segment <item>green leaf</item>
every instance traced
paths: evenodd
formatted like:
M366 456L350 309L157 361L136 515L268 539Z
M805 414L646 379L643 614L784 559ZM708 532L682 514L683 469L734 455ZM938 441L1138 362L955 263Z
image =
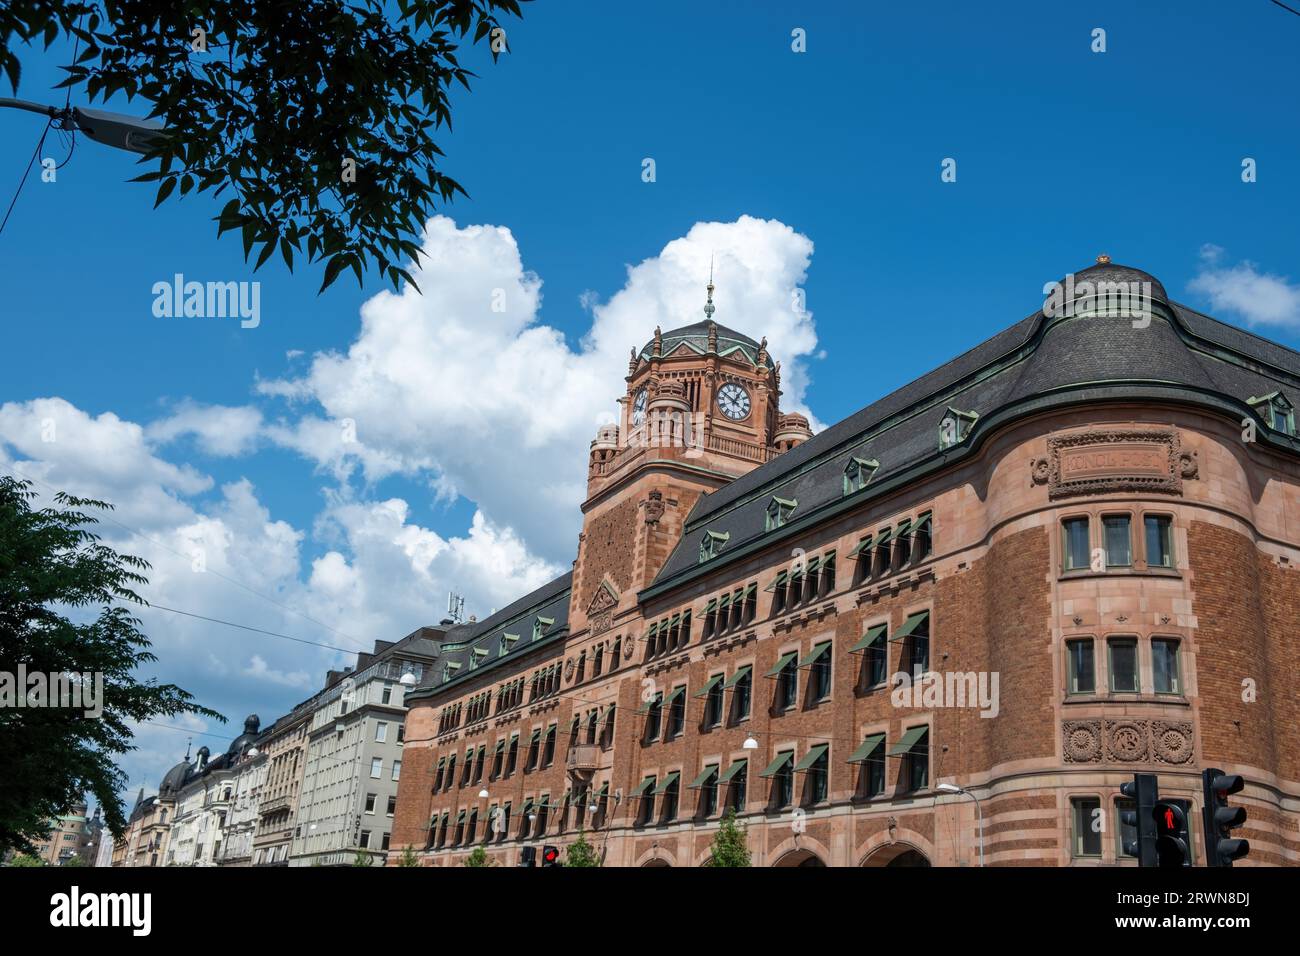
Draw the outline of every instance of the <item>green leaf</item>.
M155 210L170 195L177 185L177 180L174 178L170 178L163 181L158 190L156 200L154 204Z
M323 283L317 293L320 294L334 282L338 275L346 265L346 254L339 254L330 259L326 266Z

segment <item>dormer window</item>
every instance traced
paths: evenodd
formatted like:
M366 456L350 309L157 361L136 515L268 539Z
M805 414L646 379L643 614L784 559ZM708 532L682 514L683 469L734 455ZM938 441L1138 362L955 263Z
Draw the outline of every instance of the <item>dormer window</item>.
M865 488L879 466L879 460L856 457L851 457L844 470L843 485L843 495L853 494Z
M543 617L539 616L534 621L532 636L532 641L539 641L547 628L554 624L554 618Z
M725 546L730 536L729 532L718 532L709 530L705 532L700 543L699 562L703 563L717 556Z
M767 509L766 530L770 531L784 526L797 506L797 499L785 499L774 495Z
M965 440L979 416L977 412L960 410L949 406L940 422L939 430L940 434L939 445L941 450L957 445Z
M1273 430L1293 437L1297 436L1294 407L1281 392L1275 391L1261 397L1248 399L1248 403L1268 425Z
M500 639L499 646L498 656L502 657L506 655L517 641L519 639L519 635L503 633Z
M471 670L476 669L481 662L489 653L486 648L476 648L472 648L469 664Z
M444 683L452 679L461 666L460 662L449 662L444 662L443 669L443 675L442 679Z

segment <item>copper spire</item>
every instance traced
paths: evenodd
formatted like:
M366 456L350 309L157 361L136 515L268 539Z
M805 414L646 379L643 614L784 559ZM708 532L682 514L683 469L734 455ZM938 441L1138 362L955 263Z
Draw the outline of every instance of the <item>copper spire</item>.
M712 300L712 295L715 289L713 282L713 260L711 256L709 281L707 287L707 299L706 304L703 309L706 319L711 319L715 311L715 307Z

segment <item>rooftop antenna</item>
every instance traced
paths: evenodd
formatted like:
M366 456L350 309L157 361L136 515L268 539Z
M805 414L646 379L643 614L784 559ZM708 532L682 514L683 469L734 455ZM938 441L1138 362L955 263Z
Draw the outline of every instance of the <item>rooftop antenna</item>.
M703 310L707 320L711 320L715 310L712 300L712 295L715 288L713 281L714 255L711 253L709 281L707 287L707 300Z
M188 763L190 760L190 750L192 742L192 737L187 737L187 747L185 757L185 761Z
M457 624L461 623L463 618L464 604L465 598L449 590L447 611L449 616Z

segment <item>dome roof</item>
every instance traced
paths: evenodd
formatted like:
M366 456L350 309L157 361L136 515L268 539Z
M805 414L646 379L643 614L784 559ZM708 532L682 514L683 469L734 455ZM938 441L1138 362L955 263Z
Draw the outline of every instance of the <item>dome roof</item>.
M1144 271L1112 262L1107 254L1098 255L1096 264L1072 274L1072 287L1075 291L1073 298L1079 298L1079 288L1081 283L1091 283L1093 287L1093 295L1097 294L1097 285L1103 283L1119 283L1126 284L1130 290L1138 289L1150 293L1152 298L1165 303L1169 302L1168 296L1161 282L1150 274ZM1066 277L1061 280L1061 285L1066 288L1070 288L1071 284Z
M164 795L170 792L178 792L182 787L191 769L189 762L182 761L171 768L164 776L159 787L160 795Z
M702 355L708 353L710 324L716 328L718 354L725 356L740 351L750 364L758 365L758 353L766 346L744 334L709 320L704 320L660 334L662 341L661 356L668 356L684 343L690 348ZM655 340L651 339L638 354L641 359L648 360L653 355ZM775 368L771 355L767 355L764 360L768 368Z
M251 746L259 735L260 719L255 713L247 717L244 724L244 733L233 740L226 753L232 755L238 755Z

